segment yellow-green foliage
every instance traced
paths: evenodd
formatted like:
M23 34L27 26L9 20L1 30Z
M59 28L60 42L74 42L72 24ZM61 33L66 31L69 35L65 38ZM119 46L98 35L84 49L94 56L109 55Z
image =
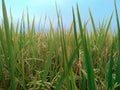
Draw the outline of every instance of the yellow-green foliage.
M0 90L108 90L115 90L113 89L120 90L120 34L119 30L120 30L118 15L116 4L115 5L116 17L118 33L116 35L111 28L111 24L113 12L108 22L104 23L104 19L100 27L97 27L94 22L94 18L89 8L90 20L94 29L88 32L87 25L86 21L83 26L80 15L80 12L77 4L77 17L75 17L74 8L72 8L73 18L73 22L72 22L69 30L67 31L64 27L63 20L56 6L58 19L58 26L55 30L50 19L50 27L49 32L44 29L40 30L40 27L37 33L35 27L35 17L31 23L30 20L28 11L27 13L27 19L22 17L15 27L12 17L12 13L10 14L11 19L8 21L7 13L5 5L4 0L2 0L3 22L0 27ZM23 21L27 20L27 25ZM77 22L79 26L77 30Z

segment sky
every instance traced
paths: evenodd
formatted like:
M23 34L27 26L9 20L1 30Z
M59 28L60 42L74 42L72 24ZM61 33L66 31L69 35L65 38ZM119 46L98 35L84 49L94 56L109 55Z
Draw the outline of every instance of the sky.
M13 19L15 23L22 18L22 15L24 11L24 16L25 18L27 14L27 10L28 10L30 18L31 23L35 15L35 20L36 26L37 26L40 19L42 17L41 21L41 25L43 25L45 20L45 17L47 17L46 24L47 22L47 28L49 25L49 17L52 21L55 26L57 22L57 17L55 3L57 3L57 6L61 12L65 28L69 28L72 21L72 8L73 6L76 12L76 4L78 3L81 16L83 22L89 19L90 19L89 16L88 8L89 10L89 7L92 12L96 25L97 25L99 20L101 23L104 18L108 20L114 10L114 0L5 0L8 16L10 16L10 8L12 12ZM0 2L0 21L1 21L3 16L2 15L2 0ZM115 11L114 14L112 22L112 26L113 28L116 27L115 15ZM120 14L120 0L116 0L117 2L118 11ZM89 22L90 24L90 21Z

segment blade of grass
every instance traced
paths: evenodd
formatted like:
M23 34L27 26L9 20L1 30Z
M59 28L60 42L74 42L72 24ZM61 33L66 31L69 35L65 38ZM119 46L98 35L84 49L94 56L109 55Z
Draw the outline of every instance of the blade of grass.
M64 71L65 72L64 75L66 76L68 76L69 72L68 71L67 65L66 65L68 61L66 58L67 56L65 58L65 54L66 50L64 52L64 47L65 49L64 45L63 41L64 43L63 39L64 41L64 34L63 27L61 27L61 21L60 12L58 10L57 5L56 3L56 8L58 21L58 27L60 31L60 39L62 50L62 57L63 61ZM70 90L70 87L69 78L67 77L66 82L67 86L66 84L67 88L68 89ZM58 88L59 87L56 88L57 90ZM67 61L67 62L66 63L66 61ZM62 86L62 83L61 84ZM59 89L60 89L61 88L59 88Z
M80 14L79 9L77 4L77 10L78 20L80 32L81 35L82 43L84 51L84 56L87 69L88 79L89 89L91 90L95 90L95 85L94 74L93 70L92 59L90 55L89 46L87 43L86 38L83 32L84 32L82 26L81 17L80 19ZM95 32L96 36L97 38L97 35Z
M5 75L3 72L3 62L1 56L0 57L0 77L3 83L5 90L9 90L8 89L6 86ZM3 46L4 42L3 34L1 28L0 26L0 44L3 44L1 45L0 46L4 47L3 48L3 51L5 55L5 58L7 54L5 53L7 53L5 49L5 45L4 44ZM6 57L6 59L7 59L7 58ZM7 62L6 61L6 63L7 63Z
M6 39L7 43L8 53L10 59L9 60L10 67L9 71L11 82L11 88L12 90L16 90L16 86L15 75L15 65L14 67L15 62L14 49L12 45L12 40L10 36L9 27L8 19L7 14L6 8L4 0L2 0L2 4L3 16L5 29Z
M76 48L73 52L69 60L68 64L68 68L71 68L74 60L75 60L75 59L80 47L80 43L77 48L76 46ZM64 72L56 86L56 90L60 90L61 87L63 82L64 82L64 81L66 77L65 72Z
M30 33L30 22L28 10L27 8L27 22L28 26L27 24L28 32L29 35Z
M106 37L111 24L113 16L113 11L110 18L106 29L105 35Z
M76 43L76 47L78 47L78 43L77 34L76 23L75 18L74 9L72 8L73 17L74 29L74 34ZM78 52L78 61L79 59L79 50Z
M46 66L44 70L43 74L42 78L43 76L42 81L45 82L47 81L47 76L49 72L49 70L51 66L52 60L52 56L54 49L51 44L50 47L50 54L46 64ZM51 40L50 39L50 41L51 41Z
M69 63L67 52L67 47L66 43L67 45L65 38L66 40L65 36L66 36L64 33L65 30L63 24L63 23L62 19L63 21L62 17L61 15L61 22L63 33L63 47L64 45L63 49L65 54L66 66L66 68L68 68L68 71L66 72L68 77L67 77L69 82L66 83L70 83L71 88L69 87L68 86L68 90L72 89L70 90L77 90L77 88L75 84L75 80L74 76L73 69L68 67L68 63ZM71 79L68 78L69 76L70 78Z
M98 35L97 34L96 26L95 25L93 17L91 12L89 8L89 11L90 17L92 24L93 28L96 39Z
M113 54L114 50L113 52L115 46L114 45L114 41L112 44L111 51L110 64L108 74L108 90L111 90L112 88L112 82L113 84L112 75L113 70L114 58L113 56L114 52Z
M118 55L117 66L116 71L117 69L116 74L116 81L119 85L120 83L120 27L118 13L116 4L116 0L114 0L114 3L116 15L116 19L118 32ZM115 89L116 90L120 90L120 86Z

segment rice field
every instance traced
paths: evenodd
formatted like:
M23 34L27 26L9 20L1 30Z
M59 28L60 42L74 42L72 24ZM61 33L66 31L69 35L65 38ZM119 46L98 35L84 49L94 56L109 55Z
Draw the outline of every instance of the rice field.
M113 12L107 22L103 22L98 28L94 21L94 17L91 10L89 8L89 15L90 21L92 25L92 31L89 32L87 26L87 22L82 23L78 5L76 5L76 9L70 8L73 15L73 20L69 29L70 30L66 30L63 23L61 15L56 5L56 14L58 18L58 25L56 29L54 28L51 20L49 20L50 29L48 32L44 29L40 30L36 33L35 24L35 19L30 23L29 13L27 14L27 18L23 17L15 26L12 18L12 14L10 20L8 18L5 4L3 0L2 0L2 4L3 20L2 24L0 26L0 90L120 90L120 26L118 12L116 2L114 2L114 13L116 16L116 20L117 24L116 27L117 31L115 34L111 27L111 23L113 16ZM24 20L27 20L27 28L25 28ZM77 17L75 17L75 13L77 10Z

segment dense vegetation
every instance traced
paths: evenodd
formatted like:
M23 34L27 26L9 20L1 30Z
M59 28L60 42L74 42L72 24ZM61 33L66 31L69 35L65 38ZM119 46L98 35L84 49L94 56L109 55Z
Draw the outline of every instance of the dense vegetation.
M31 27L30 24L29 14L27 14L27 29L25 28L24 17L19 21L15 27L11 14L10 22L8 19L5 5L4 0L2 0L3 19L3 23L0 27L0 90L120 90L120 29L117 8L115 3L115 10L117 26L117 33L113 33L113 31L111 28L111 24L113 13L107 23L103 19L103 23L96 27L91 11L89 9L90 19L93 27L92 31L88 32L87 25L86 21L83 26L82 24L79 9L77 4L77 18L75 16L73 7L72 9L73 17L73 21L68 32L64 27L61 16L57 8L58 23L58 27L55 29L53 28L52 21L50 21L50 29L51 30L47 31L43 29L36 32L35 27L35 20L34 18ZM78 28L76 23L78 23L79 28Z

